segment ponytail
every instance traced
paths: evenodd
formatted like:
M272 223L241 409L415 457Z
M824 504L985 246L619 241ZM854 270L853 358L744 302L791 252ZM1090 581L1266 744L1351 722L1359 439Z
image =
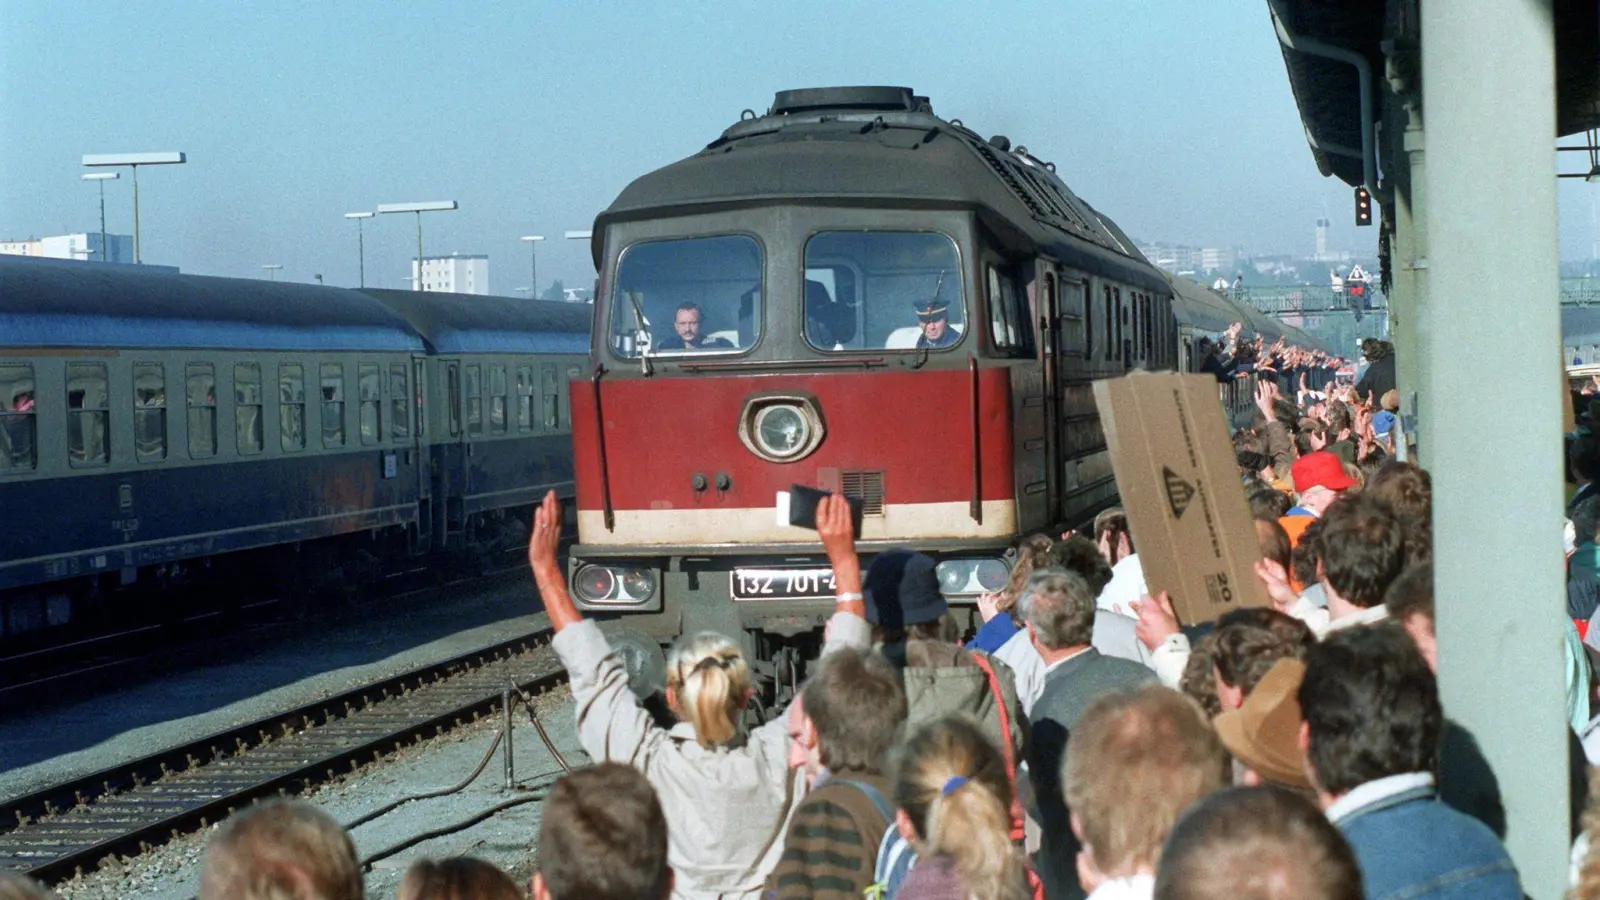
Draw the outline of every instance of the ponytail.
M750 687L749 668L737 644L725 636L711 631L681 638L673 647L668 663L668 685L677 695L676 713L693 727L697 741L702 747L711 748L728 744L740 734L745 699Z
M901 747L896 765L895 800L908 817L917 835L916 846L920 858L942 856L952 862L968 897L1002 900L1027 900L1030 894L1024 858L1011 839L1011 788L1002 754L976 723L966 717L953 715L929 721L912 733Z

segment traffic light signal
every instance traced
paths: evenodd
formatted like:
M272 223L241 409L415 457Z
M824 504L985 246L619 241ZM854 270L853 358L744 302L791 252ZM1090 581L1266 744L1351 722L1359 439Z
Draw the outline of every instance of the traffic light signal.
M1355 191L1356 211L1356 226L1369 226L1372 222L1372 205L1370 192L1364 187L1357 187Z

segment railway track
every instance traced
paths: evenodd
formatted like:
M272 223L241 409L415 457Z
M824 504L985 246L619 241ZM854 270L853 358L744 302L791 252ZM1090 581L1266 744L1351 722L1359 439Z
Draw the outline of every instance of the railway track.
M499 708L506 688L540 694L565 682L566 675L549 644L548 628L418 668L124 764L0 803L0 866L51 883L95 870L106 857L130 856L226 818L233 811L267 795L300 792L353 771L400 748L440 734Z

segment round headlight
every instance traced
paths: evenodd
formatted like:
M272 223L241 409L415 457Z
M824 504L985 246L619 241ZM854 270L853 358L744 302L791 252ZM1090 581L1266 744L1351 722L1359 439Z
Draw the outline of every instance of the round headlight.
M1006 586L1010 577L1010 573L1005 564L997 560L982 560L976 564L976 578L980 587L989 592L998 592Z
M651 570L641 569L624 569L622 573L621 580L623 589L628 599L639 601L650 599L655 591L655 579Z
M794 406L780 404L764 407L756 413L754 423L754 438L760 448L772 457L785 458L798 454L807 446L811 435L811 426L803 412Z
M599 566L588 566L579 571L573 581L575 591L581 599L587 602L600 602L611 599L615 588L615 578L609 569Z

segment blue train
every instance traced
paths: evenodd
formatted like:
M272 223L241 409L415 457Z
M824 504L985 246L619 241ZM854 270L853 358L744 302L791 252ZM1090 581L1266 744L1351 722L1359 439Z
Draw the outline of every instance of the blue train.
M221 584L245 584L303 595L321 588L360 585L423 557L445 552L470 561L525 540L530 504L551 487L570 497L573 480L568 383L586 369L591 314L586 306L440 293L344 289L0 256L0 646L36 643L55 628L129 614L123 599L138 592L225 573Z

